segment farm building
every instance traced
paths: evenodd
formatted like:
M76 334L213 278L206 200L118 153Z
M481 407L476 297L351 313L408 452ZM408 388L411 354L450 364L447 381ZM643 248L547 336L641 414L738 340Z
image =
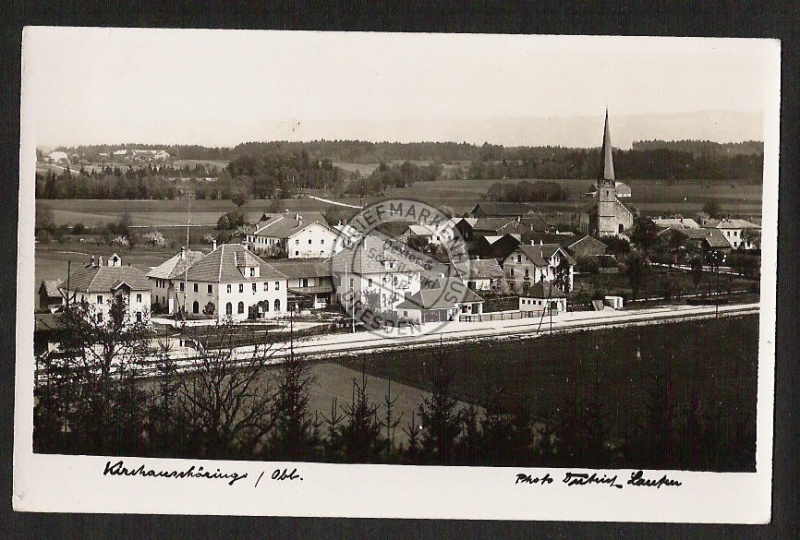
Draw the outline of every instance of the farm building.
M634 212L631 208L621 201L617 194L612 152L612 147L608 117L608 110L606 112L603 141L602 145L603 167L603 176L597 181L598 188L591 202L579 216L580 229L582 233L592 235L597 237L621 235L633 226Z
M524 203L488 202L480 202L471 210L470 215L474 218L501 217L521 218L527 214L533 213L534 209L532 205Z
M575 258L584 257L588 257L605 255L607 247L603 242L591 236L587 235L568 245L567 249Z
M521 242L521 235L507 234L497 236L487 236L481 237L474 241L471 248L472 254L483 259L494 259L501 263L510 253L514 251Z
M269 256L295 258L326 258L332 255L334 245L340 234L328 225L323 215L319 212L305 212L290 214L264 214L256 227L246 235L246 243L253 252Z
M459 278L443 278L438 280L429 288L422 289L407 298L395 307L398 318L418 323L456 321L461 314L481 314L484 300L469 288Z
M666 229L660 235L669 235L673 237L678 237L677 242L686 241L691 242L699 249L703 251L713 250L726 251L731 251L731 245L720 230L708 228L702 228L698 229Z
M542 314L551 314L555 315L567 311L567 295L557 287L551 283L542 281L537 283L530 288L529 292L519 298L519 308L521 312L532 312Z

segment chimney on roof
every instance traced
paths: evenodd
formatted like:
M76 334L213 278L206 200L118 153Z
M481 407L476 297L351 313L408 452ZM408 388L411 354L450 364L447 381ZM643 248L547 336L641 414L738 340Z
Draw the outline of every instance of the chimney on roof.
M90 266L95 266L95 257L96 256L92 255L90 261Z
M103 266L103 258L104 257L100 256L98 258L98 265L96 265L100 267Z
M540 246L543 245L543 240L540 239L539 244Z
M216 239L213 239L212 242L212 251L215 251L217 248L217 243Z
M183 259L185 259L185 246L181 246L180 254L180 258Z

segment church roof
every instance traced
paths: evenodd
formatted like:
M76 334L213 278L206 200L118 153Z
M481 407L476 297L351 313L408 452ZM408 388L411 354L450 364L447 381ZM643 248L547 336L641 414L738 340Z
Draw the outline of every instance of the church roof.
M612 151L612 146L608 113L608 109L606 109L603 140L602 144L603 166L603 180L615 180Z

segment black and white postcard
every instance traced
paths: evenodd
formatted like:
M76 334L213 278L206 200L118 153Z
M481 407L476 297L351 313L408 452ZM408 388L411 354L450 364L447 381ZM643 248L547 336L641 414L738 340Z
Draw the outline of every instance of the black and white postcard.
M766 523L771 512L780 78L780 45L776 40L744 39L119 29L28 27L23 35L17 312L14 507L18 511L716 523Z

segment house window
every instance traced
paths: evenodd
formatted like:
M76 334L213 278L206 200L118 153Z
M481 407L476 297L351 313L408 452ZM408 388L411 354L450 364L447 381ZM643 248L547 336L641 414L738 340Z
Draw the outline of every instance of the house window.
M517 263L521 263L522 258L521 255L517 255Z
M244 312L244 302L240 301L238 304L237 309L237 313L239 314L243 314Z
M255 268L251 268L250 267L249 272L250 277L254 277L255 275Z
M354 278L350 278L349 281L349 287L352 289L354 286Z
M299 239L296 239L296 245L299 245Z
M514 278L514 270L512 267L510 270L510 277Z
M255 294L257 291L257 283L252 283L252 292Z
M232 314L232 305L229 301L226 305L226 315L231 316Z
M295 251L295 256L299 256L299 251Z
M529 269L526 268L525 271L525 278L529 278L530 277L529 274Z
M96 299L96 303L98 304L102 304L102 297L101 295L97 295Z
M373 280L374 279L370 278L368 280L368 287L370 287L370 289L373 285Z
M142 295L141 293L137 293L136 298L136 302L141 303L142 301Z
M270 307L269 306L269 301L264 301L263 304L264 310L265 312L269 312Z
M280 290L280 283L281 282L277 281L275 283L275 289L276 291Z
M311 245L312 243L312 239L308 239L308 244Z
M266 282L264 282L263 287L264 292L267 292L268 290L268 283Z
M193 292L197 293L199 290L199 285L198 283L194 283L193 286Z
M244 289L244 285L240 283L239 286L239 293L243 293Z
M208 283L207 290L208 294L212 294L213 292L213 285L209 284Z
M300 281L300 286L304 288L307 287L308 287L308 279L306 278L302 278Z
M199 302L195 300L192 305L192 311L194 314L198 314L199 312Z
M97 322L100 323L103 321L103 313L101 312L100 311L97 315Z
M141 312L137 312L136 315L136 321L139 323L143 322L142 321L142 314Z
M184 290L185 282L180 282L179 286L179 289L182 293Z
M280 300L278 299L277 298L274 302L274 311L276 311L276 312L280 311Z
M321 239L320 242L321 245L324 245L324 239Z
M227 286L227 293L231 293L232 291L232 286L233 285L229 284Z

